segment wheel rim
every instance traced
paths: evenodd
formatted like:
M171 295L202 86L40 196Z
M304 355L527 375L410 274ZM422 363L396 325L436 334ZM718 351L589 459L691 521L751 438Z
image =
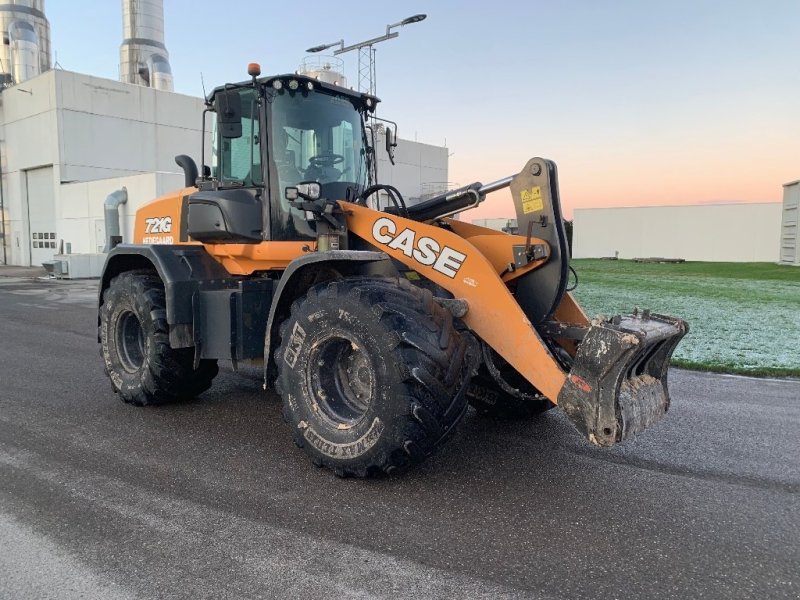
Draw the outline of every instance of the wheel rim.
M322 414L337 425L353 425L360 421L367 412L372 400L375 383L375 371L369 357L360 344L345 334L335 333L314 345L309 357L308 368L308 379L316 401Z
M117 353L123 368L127 371L132 373L137 371L142 365L144 361L145 351L145 338L143 329L137 316L132 311L125 311L119 315L117 323Z

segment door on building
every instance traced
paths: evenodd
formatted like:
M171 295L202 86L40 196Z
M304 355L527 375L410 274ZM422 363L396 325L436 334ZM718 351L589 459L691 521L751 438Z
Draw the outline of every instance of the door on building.
M30 266L41 266L42 262L52 259L57 250L53 170L51 166L25 171L26 180L29 233L30 261Z

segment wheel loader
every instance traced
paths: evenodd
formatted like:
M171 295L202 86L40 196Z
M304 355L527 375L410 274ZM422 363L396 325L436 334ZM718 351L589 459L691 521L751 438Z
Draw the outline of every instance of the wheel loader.
M282 399L283 414L295 441L315 463L343 476L365 477L405 468L430 456L454 431L471 403L481 413L505 418L531 416L558 406L589 443L606 447L628 439L659 420L669 408L668 361L688 326L682 319L646 312L589 319L567 289L570 279L569 251L560 207L556 165L550 160L532 157L517 174L488 184L475 183L410 205L394 186L377 182L377 130L382 126L389 156L393 156L397 131L375 117L378 98L297 74L264 77L253 63L244 82L217 87L207 98L202 131L210 112L214 120L210 165L201 169L185 154L175 158L185 173L185 188L147 203L136 213L133 244L117 243L106 259L99 295L98 336L105 368L117 396L134 406L155 405L192 398L210 388L220 361L263 361L265 388L273 386ZM464 223L453 216L481 203L487 195L507 187L513 198L520 234L514 235Z

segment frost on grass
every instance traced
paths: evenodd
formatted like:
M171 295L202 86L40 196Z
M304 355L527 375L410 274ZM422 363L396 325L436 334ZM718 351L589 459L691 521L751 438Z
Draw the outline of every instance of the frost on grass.
M589 316L600 314L608 315L631 312L634 307L648 308L655 312L680 317L689 322L690 331L675 351L674 357L695 362L720 364L745 369L771 368L796 368L800 366L800 284L794 282L713 278L652 277L615 275L599 281L582 282L575 292L580 303Z

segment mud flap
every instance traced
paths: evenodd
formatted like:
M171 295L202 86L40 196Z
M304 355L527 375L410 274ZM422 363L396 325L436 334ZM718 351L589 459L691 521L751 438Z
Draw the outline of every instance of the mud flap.
M558 405L567 415L575 427L593 444L607 447L634 436L659 420L668 410L670 401L667 384L667 373L671 356L677 345L688 330L688 324L679 318L645 313L594 320L586 336L579 346L572 368L558 398Z

